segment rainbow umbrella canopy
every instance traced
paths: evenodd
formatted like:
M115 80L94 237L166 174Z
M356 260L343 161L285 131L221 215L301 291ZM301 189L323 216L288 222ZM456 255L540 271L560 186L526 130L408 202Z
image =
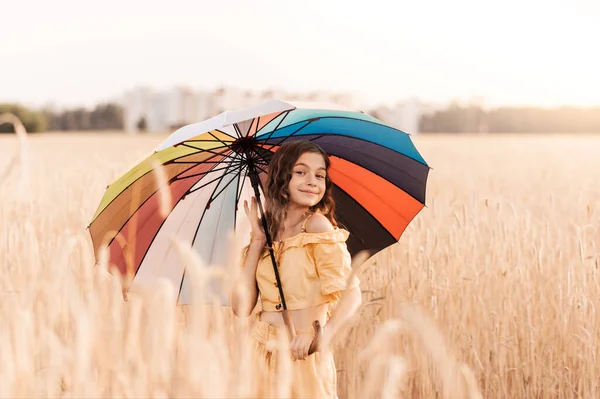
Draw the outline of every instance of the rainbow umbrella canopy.
M179 290L177 304L190 304L192 296L190 283L186 279L184 261L177 252L172 237L190 244L206 265L224 265L229 255L228 236L240 227L240 220L246 216L240 203L255 196L260 199L270 159L282 143L305 138L315 142L329 154L331 161L330 175L336 207L336 218L350 233L347 244L352 256L364 249L373 254L397 242L408 225L424 206L429 167L412 142L409 135L364 113L329 104L313 103L295 103L272 100L251 108L225 112L203 122L187 125L176 131L157 147L154 152L109 186L88 227L97 259L102 247L106 246L109 264L125 276L130 276L130 284L143 284L159 277L166 278ZM160 164L166 184L162 190L153 170ZM161 198L165 186L170 193L171 200L167 210ZM223 304L227 302L226 295L221 295Z

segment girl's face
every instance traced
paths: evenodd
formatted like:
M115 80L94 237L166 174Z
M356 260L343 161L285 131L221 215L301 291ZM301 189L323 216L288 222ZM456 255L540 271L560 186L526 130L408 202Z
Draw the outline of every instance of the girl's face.
M290 204L303 207L311 207L319 203L325 194L326 186L326 165L322 155L318 153L306 152L299 157L292 169L292 175L288 187L290 195Z

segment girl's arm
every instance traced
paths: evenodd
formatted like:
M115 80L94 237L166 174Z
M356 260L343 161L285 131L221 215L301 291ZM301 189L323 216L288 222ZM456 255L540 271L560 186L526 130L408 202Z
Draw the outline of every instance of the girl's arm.
M233 313L239 317L248 317L256 305L258 298L258 288L256 278L256 271L259 259L266 244L266 236L262 229L260 220L258 214L258 207L256 198L252 197L250 206L247 200L244 201L244 208L251 226L251 240L243 259L242 270L234 282L231 301Z
M357 281L348 281L348 287L342 293L340 300L327 323L324 327L324 339L331 339L339 330L344 323L352 317L362 304L362 296L359 284L353 284ZM308 232L318 233L332 231L334 228L326 217L321 214L316 214L309 219L306 227ZM356 278L351 276L351 279Z
M261 237L257 238L253 235L245 256L241 271L233 285L232 300L232 309L234 314L239 317L248 317L256 305L258 298L258 288L256 278L256 270L260 256L266 243L265 239Z
M362 294L359 285L346 289L343 293L338 304L332 313L331 317L324 327L324 342L325 340L327 345L332 338L339 331L343 324L353 316L362 304Z

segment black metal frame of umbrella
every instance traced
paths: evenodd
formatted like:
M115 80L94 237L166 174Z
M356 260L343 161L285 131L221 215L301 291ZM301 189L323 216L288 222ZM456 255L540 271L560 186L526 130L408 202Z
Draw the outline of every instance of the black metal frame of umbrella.
M272 241L267 224L264 211L260 197L260 193L259 188L261 184L253 159L247 151L246 154L248 168L248 172L257 202L261 217L262 224L266 238L270 256L274 270L275 276L283 310L282 315L290 341L295 335L295 328L291 316L287 307L276 260L273 249ZM322 329L318 320L313 321L313 327L315 330L315 337L312 342L309 349L309 355L319 350L319 345L322 334Z

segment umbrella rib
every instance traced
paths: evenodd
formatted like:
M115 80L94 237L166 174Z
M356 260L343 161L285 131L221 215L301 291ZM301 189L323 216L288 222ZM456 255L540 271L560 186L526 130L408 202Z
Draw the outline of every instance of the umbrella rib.
M191 140L186 140L182 143L212 143L217 142L228 143L232 143L235 141L233 140L229 140L225 141L225 142L218 139L217 140L205 139L189 139ZM229 146L227 143L226 146Z
M233 172L234 173L235 173L234 177L215 195L210 197L209 202L209 203L216 199L236 178L237 177L239 177L242 169L244 168L242 167L237 170L237 172ZM223 177L226 175L232 172L230 172L228 173L226 173Z
M208 174L212 172L228 169L233 165L234 166L240 166L238 165L234 165L234 163L232 162L226 166L219 168L213 169L206 171L182 177L180 177L181 175L176 176L170 180L172 181L183 180L189 178L196 177ZM224 162L219 162L222 163L226 163Z
M214 138L214 140L210 139L193 139L185 140L181 143L194 142L219 142L223 144L224 146L229 147L229 145L225 143L227 142L231 142L232 143L237 139L224 131L218 129L214 129L213 131L209 131L205 133L200 135L200 137L204 136L206 133ZM230 138L232 139L230 140L226 140L224 141L214 136L215 135L211 132L216 131L218 132Z
M258 131L258 127L260 124L260 117L259 115L256 119L257 132L255 133L255 137ZM250 131L252 127L253 123L251 123L246 134L247 138L250 134Z
M205 183L200 186L188 191L186 194L187 195L188 195L204 187L217 180L221 179L228 174L233 172L229 172L224 174L219 177L216 178Z
M268 168L268 164L262 157L261 160L256 160L255 165L258 166L258 165L263 166L267 168Z
M286 114L282 117L282 118L278 123L271 133L269 133L269 137L266 139L270 139L274 132L278 129L281 124L289 114L291 111L292 110L289 110L281 112ZM255 135L256 137L260 131L261 130L269 124L268 122L266 125L257 130L257 131ZM280 114L275 118L279 117Z
M231 138L233 140L231 140L232 142L238 139L236 138L238 137L235 137L228 133L220 129L214 129L214 130L223 134Z
M268 164L256 163L255 164L255 165L260 171L268 174ZM264 165L264 169L263 167Z
M269 161L257 150L256 150L252 152L255 154L256 154L259 159L255 159L255 161L259 160L263 162L265 165L269 165ZM262 150L269 152L272 152L267 149L263 147L268 144L262 144L257 146L258 147Z
M258 153L258 151L255 151L255 153L260 159L261 163L256 163L255 161L255 166L260 167L257 165L263 165L263 164L268 167L269 163L263 156ZM261 170L266 172L265 170L261 168ZM258 161L258 159L254 160L257 161Z
M243 175L242 173L246 166L242 166L239 171L239 175L238 186L236 189L236 193L235 204L233 211L234 213L233 222L233 226L234 234L236 233L238 206L246 179ZM241 184L240 186L240 182L241 180Z
M233 156L216 152L212 150L205 149L201 149L190 145L185 144L181 144L179 145L185 146L192 149L198 150L197 154L198 153L202 153L205 152L210 153L216 155L222 155L223 157L235 159L237 160L237 158ZM226 145L227 146L217 148L226 148L230 150L232 148ZM193 155L191 154L186 154L189 155Z
M236 204L238 203L241 197L241 194L243 190L245 182L246 182L246 178L245 177L241 179L242 181L242 183L238 191L236 198ZM246 169L247 169L247 165L244 165L240 170L240 176L242 172L243 171Z
M269 164L268 160L262 155L261 154L258 150L254 150L253 153L254 154L257 156L252 159L255 161L259 161L267 165ZM257 147L261 150L269 152L269 151L262 147L266 144L259 144Z
M273 135L281 125L285 119L290 113L290 111L285 111L285 116L284 114L280 121L279 121L275 127L271 132L267 138L264 139L266 140L270 140ZM258 136L258 132L260 132L264 127L268 125L268 122L267 125L264 126L259 129L254 136ZM276 116L279 117L279 115Z
M255 166L260 169L264 172L267 173L265 169L259 167L261 166L258 165L264 165L268 166L269 162L263 157L262 157L258 151L255 150L251 152L253 153L251 154L256 155L252 157L252 161L253 161Z
M194 237L192 238L191 245L193 246L196 240L197 235L203 220L208 208L207 205L209 205L212 200L212 197L214 193L217 189L219 185L220 184L216 184L214 189L210 196L208 201L204 208L202 215L199 221L195 232L194 233ZM226 172L225 174L223 174L218 178L214 180L213 181L224 178L227 174ZM185 195L188 195L195 191L203 187L199 187L199 188L192 190L194 191L190 191ZM211 182L207 183L208 184Z
M217 147L214 149L223 149L222 152L218 152L211 150L201 150L195 153L185 154L172 159L172 160L164 162L163 165L174 164L196 164L205 163L209 164L213 163L216 164L224 162L222 161L209 161L217 156L230 157L229 155L223 153L228 149L231 150L229 147ZM189 156L203 153L204 152L211 154L213 154L203 161L179 161L177 160L185 158ZM195 147L186 146L191 148L198 149Z
M327 134L319 134L318 136L311 139L308 140L310 141L314 141L319 139L325 136Z
M299 132L311 123L312 123L312 120L307 120L305 124L299 128L289 135L285 136L280 141L275 144L271 145L271 147L269 148L265 148L265 149L270 151L273 148L280 145L291 137L298 133Z
M184 267L184 271L183 271L181 280L178 292L177 300L176 300L175 304L178 304L181 296L181 292L183 285L184 280L186 275L186 270Z
M171 161L164 164L192 164L196 165L201 164L221 164L225 161L220 160L222 161Z
M204 172L200 172L193 175L195 176L199 176L208 174L216 170L222 170L226 168L239 161L238 159L232 158L234 160L209 161L205 161L195 162L196 166L203 164L209 164L213 165L210 169ZM179 177L194 168L189 168L172 177L170 181L182 180L193 176ZM228 165L224 167L216 169L216 165L223 164ZM215 156L211 157L212 158ZM187 163L189 162L184 162Z
M264 169L256 164L255 163L255 167L266 174L268 174L268 172Z
M242 138L241 131L240 131L238 126L237 123L233 123L234 129L238 137L238 138Z
M229 148L231 148L231 146L215 136L212 132L208 132L208 134L215 138L215 139L221 143L225 146Z
M238 190L237 188L236 197L234 211L234 220L233 224L234 228L234 234L236 231L238 212L238 204L240 200L246 180L246 178L243 174L243 173L247 167L247 163L240 168L239 173ZM239 182L239 181L241 181L241 186Z

